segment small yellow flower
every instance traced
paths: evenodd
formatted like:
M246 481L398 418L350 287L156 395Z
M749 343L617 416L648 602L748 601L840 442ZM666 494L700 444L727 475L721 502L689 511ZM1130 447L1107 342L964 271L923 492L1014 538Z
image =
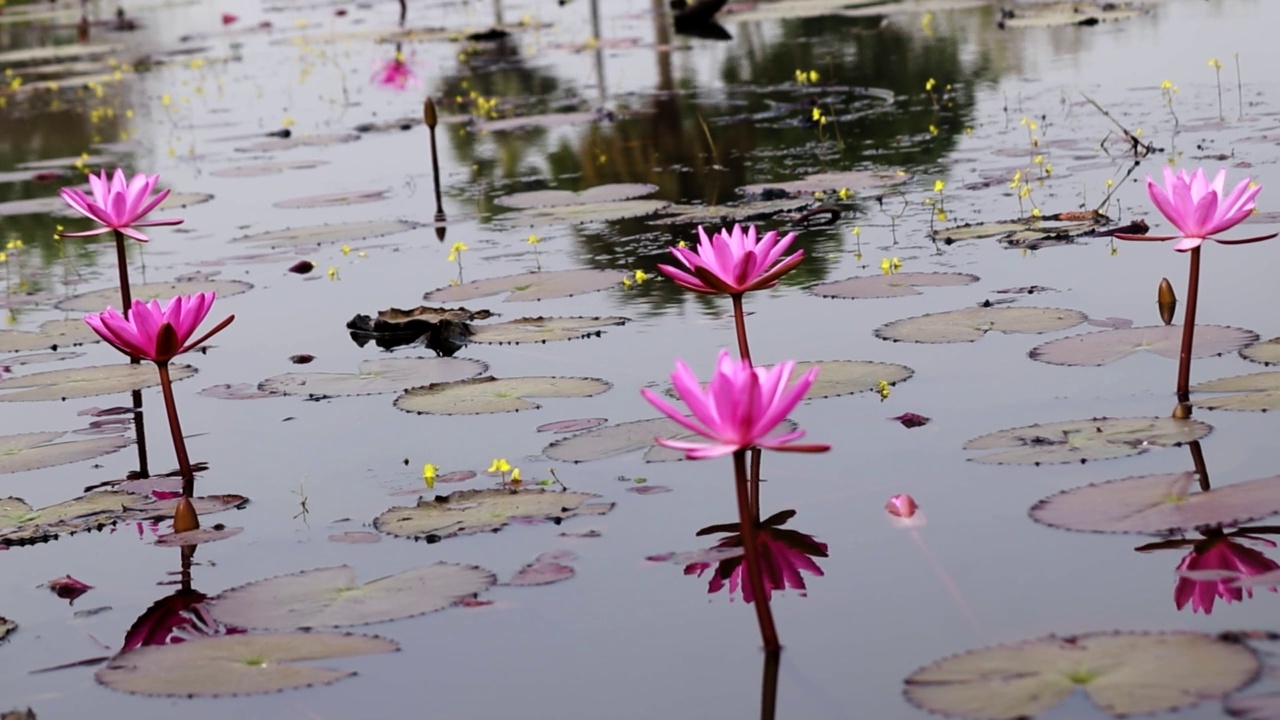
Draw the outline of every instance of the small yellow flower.
M856 226L849 232L853 235L856 236L860 236L861 232L861 230L860 226Z
M940 222L944 222L948 220L948 216L943 208L939 207L935 214L936 219Z
M622 280L622 284L625 289L629 289L634 283L630 276L624 276Z
M841 201L846 201L852 196L852 192L846 187L841 187L837 194Z
M926 82L925 86L926 92L932 92L937 82L935 78L930 77Z
M511 470L511 466L505 458L495 458L489 467L485 472L492 474L505 474Z
M1033 217L1038 218L1042 217L1042 212L1039 207L1033 207L1031 214Z
M531 234L526 241L529 245L536 245L540 242L540 238L536 235Z
M634 278L636 283L639 284L651 278L651 275L641 270L638 269L634 271Z
M287 128L294 126L295 122L291 117L285 117L282 121L282 127Z
M1021 188L1019 192L1019 197L1024 199L1030 197L1030 186L1024 184Z
M819 78L819 73L815 70L810 70L808 73L808 80L810 83L814 83L818 82Z
M522 480L519 468L515 468L511 471L510 482L515 483L521 483Z
M931 135L935 136L939 135L940 132L936 125L930 124L928 128Z
M939 179L934 182L933 191L936 193L942 193L945 188L945 182Z
M682 248L687 248L688 246L687 242L683 240L681 240L677 242L677 247Z
M1222 70L1222 64L1217 58L1211 57L1208 61L1208 65L1216 70Z
M1171 81L1166 79L1167 80L1162 81L1161 86L1160 85L1162 91L1172 91L1176 90L1176 88Z
M890 385L887 381L879 380L877 387L877 391L881 398L883 400L888 398L890 394Z
M814 107L811 113L811 117L812 121L816 122L820 122L823 118L823 114L820 108Z
M855 251L854 256L855 260L860 262L863 258L863 254L859 251Z
M1051 163L1046 163L1043 168L1043 171L1046 176L1052 175L1053 167Z
M1106 187L1109 189L1114 186L1114 182L1112 179L1108 178L1105 183Z
M358 258L366 258L368 254L364 251L360 251L356 254Z
M890 262L891 268L895 271L899 269L903 266L903 262L897 257L893 257Z
M0 252L0 263L7 262L8 258L8 254L4 252Z
M470 249L462 242L455 242L451 247L450 253L447 258L447 262L454 262L459 260L461 252Z
M891 262L889 258L883 258L880 267L882 273L887 274L892 274L892 266Z
M6 249L11 250L15 250L20 249L24 247L22 240L18 239L8 241L6 245Z
M351 251L351 246L344 244L340 249L341 253L345 256L345 255L349 255Z
M1039 165L1043 165L1044 161L1043 155L1036 155L1033 160L1034 164Z
M1113 245L1110 249L1110 256L1114 256L1118 255L1118 247Z
M438 467L432 464L425 464L423 468L423 477L425 484L428 489L432 489L434 486L438 471Z
M815 191L812 196L817 200L821 200L825 198L825 193L822 191Z
M330 266L327 271L327 275L330 280L339 280L338 266Z

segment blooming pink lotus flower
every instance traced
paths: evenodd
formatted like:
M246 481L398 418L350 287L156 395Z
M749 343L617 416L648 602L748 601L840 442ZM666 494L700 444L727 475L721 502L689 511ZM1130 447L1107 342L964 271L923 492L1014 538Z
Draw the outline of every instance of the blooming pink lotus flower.
M417 78L406 61L403 53L398 51L393 58L380 66L374 75L373 80L378 85L396 90L404 90L409 87L417 85Z
M1177 569L1179 574L1175 589L1175 606L1181 611L1189 602L1194 612L1211 613L1216 599L1221 598L1228 603L1242 601L1246 593L1250 598L1253 594L1253 588L1241 586L1239 581L1280 570L1280 564L1258 551L1224 537L1207 541L1207 547L1198 547L1182 559ZM1271 585L1270 592L1277 592L1277 587Z
M1235 239L1212 237L1237 225L1254 211L1256 197L1262 188L1246 177L1229 194L1224 196L1225 168L1219 170L1211 183L1201 168L1189 174L1185 169L1175 172L1167 166L1163 170L1165 186L1161 187L1148 175L1147 189L1150 199L1171 224L1176 227L1180 235L1146 235L1116 234L1117 238L1128 240L1163 241L1177 239L1174 249L1182 253L1197 248L1206 240L1229 244L1252 243L1276 237L1276 233L1259 236Z
M740 225L734 225L732 232L721 229L709 238L702 226L698 230L700 240L696 251L683 247L674 247L670 250L685 268L684 270L668 265L657 265L659 271L680 285L697 293L737 295L750 291L773 287L781 277L796 267L804 257L804 251L800 250L784 258L783 255L797 236L793 232L779 239L777 231L770 231L757 241L757 228L751 225L744 233Z
M802 573L823 577L824 573L812 557L828 558L828 546L809 535L781 527L795 514L795 510L784 510L762 521L756 528L756 536L762 568L766 600L771 599L773 591L796 590L807 591L806 583ZM730 596L741 591L743 600L748 603L756 601L749 582L744 582L745 563L743 554L718 562L709 583L707 593L713 594L725 589L727 585ZM739 548L744 545L738 522L704 528L698 534L703 535L721 532L733 533L717 543L714 548ZM708 562L696 562L685 566L683 574L702 576L712 565Z
M109 306L105 311L86 315L84 320L99 336L122 352L132 357L165 364L177 355L190 351L230 324L235 316L229 316L212 330L193 342L189 340L208 314L216 297L215 293L208 292L185 296L177 296L164 305L157 300L146 302L134 300L128 318Z
M89 173L88 178L93 194L92 200L79 188L65 187L59 191L64 201L78 212L99 223L102 227L80 232L60 233L63 237L85 237L114 231L143 242L148 241L148 237L135 228L141 227L182 224L183 220L178 218L147 220L142 219L168 197L170 191L166 189L150 196L160 176L140 173L128 180L122 169L117 169L109 181L105 169L99 177Z
M676 360L676 370L671 376L676 390L693 415L692 420L648 388L640 391L651 404L685 428L712 441L711 444L659 438L656 442L665 447L685 451L687 459L704 459L724 456L755 446L781 451L824 452L831 446L823 444L802 445L791 444L805 435L804 431L798 430L773 436L769 435L799 403L818 375L818 368L812 369L793 384L788 386L796 362L789 361L770 367L753 367L751 363L734 358L725 350L720 350L716 371L705 389L699 384L695 375L683 361Z

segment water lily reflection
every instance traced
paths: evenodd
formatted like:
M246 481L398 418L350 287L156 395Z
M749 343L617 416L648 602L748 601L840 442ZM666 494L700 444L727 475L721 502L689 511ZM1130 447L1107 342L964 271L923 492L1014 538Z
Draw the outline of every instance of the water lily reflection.
M809 535L781 527L795 515L795 510L786 510L774 514L758 524L757 531L765 587L766 599L770 599L773 591L796 590L803 592L807 589L803 573L819 577L825 574L813 559L828 557L828 546ZM741 591L744 602L751 603L755 600L748 584L743 582L744 565L742 554L716 562L694 562L685 566L684 574L702 577L708 570L712 571L707 593L714 594L726 588L731 596ZM709 526L697 532L698 536L722 533L730 533L715 545L716 549L742 547L742 537L738 523Z
M379 65L372 78L376 85L386 88L401 91L418 85L418 80L403 52L399 43L397 43L393 57L385 62Z
M1244 598L1253 596L1253 587L1249 581L1253 578L1280 570L1280 564L1269 558L1261 551L1242 544L1236 539L1247 539L1272 548L1276 547L1275 542L1251 536L1226 537L1221 535L1200 541L1182 560L1177 567L1178 577L1174 593L1176 609L1181 610L1190 605L1193 612L1211 613L1216 600L1221 599L1228 603L1241 602ZM1277 592L1277 585L1272 585L1268 588L1273 593Z
M182 547L182 563L180 587L177 591L155 602L140 616L136 619L126 634L121 652L125 652L139 647L175 644L204 637L246 633L245 629L222 624L212 617L205 605L206 595L192 587L190 569L195 546Z

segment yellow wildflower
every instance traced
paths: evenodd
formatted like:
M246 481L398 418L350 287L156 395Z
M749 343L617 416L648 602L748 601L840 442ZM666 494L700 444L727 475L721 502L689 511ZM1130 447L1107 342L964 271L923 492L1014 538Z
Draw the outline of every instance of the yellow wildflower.
M434 486L438 471L438 467L432 464L425 464L423 468L423 477L425 484L428 489L432 489Z

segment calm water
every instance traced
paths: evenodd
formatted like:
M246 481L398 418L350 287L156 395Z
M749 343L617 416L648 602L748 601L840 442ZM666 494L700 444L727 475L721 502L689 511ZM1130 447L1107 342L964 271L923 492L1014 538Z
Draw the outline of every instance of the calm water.
M1175 552L1133 553L1142 538L1068 533L1033 524L1025 511L1044 495L1095 481L1191 468L1186 448L1081 466L999 467L966 462L965 439L1007 427L1099 416L1167 415L1175 363L1147 354L1101 368L1061 368L1028 361L1024 354L1047 337L994 334L976 343L938 346L880 342L870 331L890 320L977 304L1002 288L1039 284L1059 291L1023 302L1154 324L1156 282L1168 275L1181 295L1186 259L1159 245L1122 245L1114 256L1103 239L1025 253L980 240L937 249L928 239L934 180L944 180L948 224L1018 216L1008 178L1031 162L1024 117L1035 118L1054 176L1033 195L1046 213L1096 206L1113 178L1122 221L1144 214L1161 233L1138 180L1166 160L1217 167L1219 154L1266 186L1277 185L1276 5L1255 0L1166 0L1138 18L1100 26L998 31L996 7L740 22L726 16L727 43L674 37L645 0L601 2L597 44L588 1L503 3L502 20L527 24L500 48L433 39L402 46L420 84L400 93L369 81L396 48L375 39L396 26L396 3L357 7L337 18L334 4L237 2L136 9L144 28L126 35L95 31L94 42L125 42L120 60L151 59L149 69L91 90L12 98L0 115L0 175L29 162L88 154L162 176L163 185L214 199L173 212L187 222L130 248L134 279L167 280L197 271L253 283L255 289L217 304L238 319L176 389L193 459L209 462L200 492L246 494L253 503L215 520L246 528L240 537L200 549L193 583L208 594L264 577L347 563L365 580L440 561L481 564L503 579L543 551L566 548L579 554L573 580L540 588L493 588L489 604L369 628L402 643L401 653L328 662L361 674L332 686L250 698L185 702L135 697L97 687L90 667L29 676L28 671L113 652L138 613L169 592L178 552L151 547L132 526L1 552L0 614L21 624L1 650L0 709L31 706L42 719L94 712L116 717L404 718L744 718L759 713L760 654L751 609L647 554L703 547L696 529L735 518L728 462L647 464L637 454L555 469L568 486L618 502L610 515L425 544L388 537L374 546L329 543L329 534L363 528L419 483L422 464L481 471L496 456L545 478L546 421L598 416L619 422L655 416L637 389L665 382L675 356L706 373L718 348L733 344L729 304L695 298L666 281L534 304L468 301L506 315L623 315L634 321L586 342L466 348L496 375L601 376L616 387L596 399L548 400L535 412L455 418L402 414L385 394L308 402L292 397L234 402L197 395L198 389L292 372L290 354L315 354L307 370L348 372L380 350L352 345L342 326L353 314L414 305L457 274L446 254L463 240L466 280L533 270L526 229L495 224L496 198L516 190L651 181L664 201L728 203L742 185L852 169L905 171L907 208L894 230L871 196L860 196L835 226L800 233L810 258L776 290L748 298L756 360L849 359L904 363L917 372L882 402L873 392L807 403L793 419L834 450L824 456L765 456L765 510L797 509L790 526L827 542L830 554L806 593L774 596L783 643L779 718L923 718L901 698L902 678L936 658L997 642L1094 630L1273 629L1278 597L1266 592L1207 616L1174 609ZM364 132L357 142L274 152L240 152L286 123L296 135L350 132L359 125L419 116L423 95L441 98L441 164L450 223L444 243L427 227L393 236L246 261L232 238L289 227L360 220L429 220L434 211L426 130ZM110 244L52 240L56 218L30 213L0 217L0 232L26 245L9 266L11 329L71 316L50 308L55 299L114 283ZM653 269L666 245L693 238L693 226L630 221L538 227L542 268ZM1200 320L1280 335L1271 303L1280 244L1207 248ZM1215 430L1202 444L1216 484L1276 474L1275 414L1200 412ZM883 257L901 257L906 270L973 272L982 282L908 298L850 301L813 298L804 286L875 271ZM92 461L3 477L4 492L44 507L138 467L133 448ZM610 109L619 120L480 134L462 125L454 98L474 91L516 115ZM4 406L0 434L84 427L83 409L128 404L124 395ZM1098 149L1112 126L1080 97L1082 90L1162 149L1122 182L1130 163ZM495 20L489 2L410 4L410 26L482 30ZM895 492L913 493L929 517L917 541L884 520L883 502ZM0 24L3 48L75 42L73 10L62 29ZM286 210L273 204L319 193L387 191L378 203ZM156 389L146 392L152 469L173 467ZM325 164L258 179L218 176L216 170L270 160L319 160ZM96 588L71 607L37 585L68 572ZM1193 380L1258 371L1232 354L1195 363ZM0 201L52 197L61 183L5 179ZM674 492L649 496L629 494L618 476L643 477ZM815 98L838 117L820 133L807 122ZM95 343L75 365L116 363L115 351ZM953 89L937 113L923 89L930 77ZM887 418L910 410L935 420L910 432ZM1212 56L1223 60L1224 122L1219 122ZM1177 137L1159 86L1176 83ZM305 279L284 270L303 256L319 267ZM795 70L818 70L817 87L798 87ZM1100 713L1068 702L1053 717ZM1240 54L1244 100L1236 92L1234 54ZM1215 703L1181 717L1221 717ZM105 606L111 611L76 619L74 611ZM601 538L558 537L594 527ZM1259 210L1280 208L1268 187Z

